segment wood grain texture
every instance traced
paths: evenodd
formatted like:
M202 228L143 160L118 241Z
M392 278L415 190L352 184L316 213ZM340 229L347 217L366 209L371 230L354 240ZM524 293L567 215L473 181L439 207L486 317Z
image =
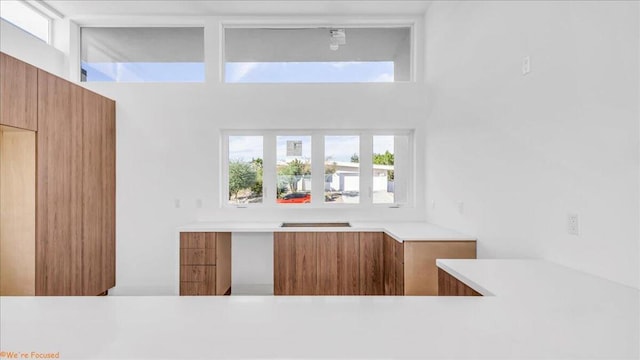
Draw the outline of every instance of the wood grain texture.
M393 238L386 234L384 234L383 246L384 260L384 295L396 295L396 245L397 241Z
M434 296L438 294L438 275L436 263L436 259L476 259L476 241L406 241L404 244L404 289L405 295L427 295Z
M355 232L342 232L338 233L337 252L337 292L331 295L359 295L360 291L360 252L359 233Z
M396 242L395 245L396 249L395 250L396 261L395 262L395 273L396 279L395 283L396 287L396 292L395 290L396 295L405 295L404 286L404 280L405 282L404 273L404 244L400 242Z
M216 249L205 248L205 251L214 251L216 255L216 276L215 295L225 295L231 288L232 271L231 260L232 256L231 233L216 233Z
M82 153L82 214L83 244L82 248L83 274L83 294L88 295L95 295L115 286L115 122L113 102L88 90L81 89L82 94L83 124Z
M438 295L441 296L482 296L482 295L461 281L444 270L438 268Z
M39 69L38 74L38 116L37 155L36 278L36 295L83 295L82 193L83 163L82 142L83 138L82 89Z
M194 296L209 295L216 295L216 275L217 271L216 266L210 265L203 266L181 265L180 270L180 295L190 295Z
M292 295L294 292L294 283L296 280L295 274L296 270L296 249L295 245L296 235L292 232L274 232L274 295Z
M340 241L341 233L331 232L318 232L316 235L317 249L317 288L315 293L318 295L334 295L338 294L338 279L339 275L338 268L338 245Z
M180 265L216 265L216 251L213 249L180 249Z
M362 232L359 234L360 254L359 262L360 264L360 295L384 295L384 263L383 259L384 247L383 234L378 232Z
M295 234L295 278L293 290L293 295L315 295L317 283L317 249L316 234L311 232L300 232Z
M35 201L36 153L35 132L23 130L19 131L0 126L0 296L17 295L35 295L35 225L36 207Z
M38 112L37 104L38 98L38 69L17 59L0 52L0 124L35 131L39 128L37 126Z

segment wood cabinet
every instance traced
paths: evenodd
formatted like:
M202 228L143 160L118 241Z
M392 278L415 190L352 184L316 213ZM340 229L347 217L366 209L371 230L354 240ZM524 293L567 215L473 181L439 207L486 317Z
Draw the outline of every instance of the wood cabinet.
M436 259L476 258L476 241L410 241L400 242L388 235L381 232L275 232L274 237L274 295L438 295L438 276Z
M317 275L318 276L317 295L360 295L360 265L359 261L360 239L358 232L316 232L318 250L317 255L318 268Z
M384 295L383 244L382 233L334 232L275 232L274 237L274 295Z
M458 279L442 269L438 268L438 296L482 296L481 294L470 287Z
M384 242L383 233L379 232L364 232L360 234L360 257L359 261L360 267L360 295L385 295L384 272Z
M31 245L4 251L18 236L2 232L0 238L1 255L14 257L34 262L33 295L96 295L104 293L115 285L115 102L41 70L35 69L36 96L27 104L35 109L37 129L33 138L31 154L35 173L32 186L24 186L20 191L32 193L34 198L32 230L34 234L29 241ZM3 272L2 280L23 278L24 271L16 269ZM10 217L7 213L18 210L15 206L11 209L4 209L0 223L5 224ZM0 97L4 103L16 95L3 89ZM0 286L0 295L20 295ZM0 81L4 86L7 74L3 70ZM2 112L2 123L8 122ZM1 169L8 159L2 159Z
M227 295L231 293L231 233L215 232L186 232L180 234L180 295Z
M428 295L433 296L438 295L438 273L436 263L436 259L472 259L476 258L476 241L404 241L404 295Z
M17 59L0 52L0 125L35 131L37 130L37 102L38 98L37 87L37 76L38 69Z

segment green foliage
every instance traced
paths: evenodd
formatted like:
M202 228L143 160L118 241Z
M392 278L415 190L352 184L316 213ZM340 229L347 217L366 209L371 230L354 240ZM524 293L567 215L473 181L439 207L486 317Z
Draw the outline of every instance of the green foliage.
M302 179L304 175L311 175L311 168L309 162L303 162L297 159L295 159L279 169L278 174L281 181L280 186L286 184L292 192L297 192L298 182Z
M387 149L384 154L373 154L373 162L374 164L383 165L394 165L394 154L390 153ZM389 182L394 180L394 171L392 170L388 170L387 174Z
M237 202L238 198L238 193L245 189L251 188L256 183L257 177L257 171L251 163L243 162L238 160L229 162L229 196L234 195Z
M351 156L350 161L353 163L359 163L359 155L355 153Z
M252 159L251 164L256 172L256 180L251 189L252 193L256 196L262 196L263 192L263 159L258 158L256 159Z

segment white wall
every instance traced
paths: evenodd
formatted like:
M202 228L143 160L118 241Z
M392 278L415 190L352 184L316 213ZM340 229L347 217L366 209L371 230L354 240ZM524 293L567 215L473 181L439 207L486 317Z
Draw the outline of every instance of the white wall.
M64 53L10 23L0 18L0 51L5 53L58 76L66 78L68 74L68 68L66 65L66 58Z
M262 221L275 220L374 220L378 219L425 220L426 214L423 202L418 200L415 208L365 210L347 209L240 209L220 207L220 130L228 129L416 129L415 138L424 138L425 88L423 83L356 84L222 84L219 78L219 19L207 19L205 25L207 83L202 84L88 83L83 85L116 101L117 115L117 285L113 294L177 294L178 254L176 227L199 220L229 221L238 220ZM266 246L257 250L265 259L265 263L272 260L272 254ZM416 141L416 152L425 152L423 141ZM424 174L424 164L418 161L416 174ZM417 199L424 199L424 191L420 186L417 190ZM181 199L181 208L175 208L174 199ZM197 199L202 199L203 208L196 207ZM262 234L264 241L270 241L270 236Z
M479 257L514 257L543 258L639 288L639 108L639 3L606 1L458 2L441 1L431 5L426 16L427 67L426 74L429 101L427 135L427 197L429 221L479 235ZM578 213L581 221L581 236L567 235L566 213ZM520 71L523 56L531 56L531 73L524 77ZM457 208L458 201L464 202L464 212L460 214Z

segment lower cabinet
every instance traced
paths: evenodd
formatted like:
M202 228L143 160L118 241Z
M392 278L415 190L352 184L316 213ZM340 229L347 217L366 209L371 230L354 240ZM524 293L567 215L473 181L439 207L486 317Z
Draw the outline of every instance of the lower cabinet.
M404 241L404 295L423 295L434 296L438 295L438 269L436 265L436 259L476 259L476 241Z
M186 232L180 234L180 295L229 295L231 291L231 233L215 232Z
M482 296L482 295L447 272L439 268L438 269L438 295L441 296Z
M382 232L274 232L274 295L421 295L434 296L438 295L438 270L435 259L472 259L476 257L476 241L407 241L403 243Z
M275 232L274 236L274 295L384 295L384 246L382 233L364 232Z

